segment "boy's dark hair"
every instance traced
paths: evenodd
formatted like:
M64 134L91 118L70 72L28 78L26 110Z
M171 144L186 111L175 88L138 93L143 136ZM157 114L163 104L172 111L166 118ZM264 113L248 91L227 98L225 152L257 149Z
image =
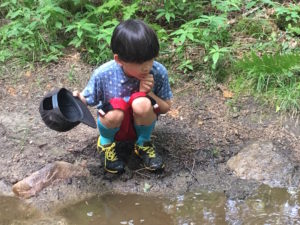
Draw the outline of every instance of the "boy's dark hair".
M144 62L152 59L158 56L159 50L159 44L157 36L155 32L147 25L143 21L134 19L130 19L120 23L114 30L111 41L111 48L114 54L118 54L119 58L124 61L127 62L143 63Z

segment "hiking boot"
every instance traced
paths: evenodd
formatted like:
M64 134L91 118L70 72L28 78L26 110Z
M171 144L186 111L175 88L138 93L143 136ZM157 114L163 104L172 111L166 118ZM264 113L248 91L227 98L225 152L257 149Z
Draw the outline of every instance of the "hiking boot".
M104 169L109 172L115 174L124 172L124 166L125 168L124 162L120 159L118 157L116 151L116 143L114 142L110 144L105 145L101 145L100 142L100 136L98 139L97 145L97 149L100 154L100 159L103 166L104 164Z
M164 166L162 158L158 153L157 155L154 145L150 142L145 142L143 146L138 146L140 145L135 144L135 152L143 161L145 168L152 171L160 170L164 168Z

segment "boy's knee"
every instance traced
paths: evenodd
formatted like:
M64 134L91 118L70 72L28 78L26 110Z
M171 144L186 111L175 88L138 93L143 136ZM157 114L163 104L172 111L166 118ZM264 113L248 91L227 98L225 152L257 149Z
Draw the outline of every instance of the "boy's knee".
M150 99L149 99L146 97L138 97L140 98L136 98L132 103L132 108L134 116L143 117L150 115L148 114L153 112L153 108Z
M108 128L113 128L120 127L124 118L124 112L121 110L115 109L117 110L112 110L106 113L104 117L99 117L100 120L102 124L106 126Z

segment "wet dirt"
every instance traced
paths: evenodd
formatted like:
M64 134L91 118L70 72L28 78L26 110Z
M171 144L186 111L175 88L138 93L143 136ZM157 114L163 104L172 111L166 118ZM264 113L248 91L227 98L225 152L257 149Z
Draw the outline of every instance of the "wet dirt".
M163 173L151 173L140 167L140 161L132 154L132 143L122 144L128 165L124 174L116 176L104 173L101 163L96 151L96 144L98 131L81 124L68 132L60 133L51 130L45 126L41 119L38 111L39 103L44 95L55 87L65 87L70 90L82 90L89 78L93 68L83 63L77 53L71 53L58 63L45 66L36 65L35 69L27 68L17 69L12 65L2 65L0 80L0 141L1 145L0 156L0 193L7 195L13 195L11 188L14 184L42 168L47 164L57 161L63 161L71 163L78 163L85 161L91 176L86 177L75 177L59 181L54 183L26 201L42 211L47 212L66 204L110 191L157 196L171 196L175 194L188 192L199 189L224 192L228 199L245 199L259 187L260 183L250 180L242 180L235 176L226 167L226 163L232 156L237 154L243 147L254 141L261 140L271 141L285 157L294 163L299 164L300 160L300 152L299 126L296 118L275 114L273 110L259 104L250 97L241 97L236 101L224 97L221 90L217 88L206 89L200 78L173 88L174 96L172 110L159 118L152 137L157 149L163 157L166 166ZM95 115L96 111L93 107L89 109Z

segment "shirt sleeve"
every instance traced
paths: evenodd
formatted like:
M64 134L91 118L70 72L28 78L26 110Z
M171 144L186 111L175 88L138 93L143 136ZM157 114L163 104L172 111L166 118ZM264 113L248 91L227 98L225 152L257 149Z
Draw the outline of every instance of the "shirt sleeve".
M82 94L85 98L88 105L92 106L96 105L102 100L103 96L101 86L101 81L100 77L97 73L96 70L92 75L87 85L82 92Z
M161 65L159 65L158 70L155 72L157 73L155 77L154 75L155 83L153 91L157 96L164 100L168 100L172 98L173 96L170 85L168 75L168 73L165 67Z

